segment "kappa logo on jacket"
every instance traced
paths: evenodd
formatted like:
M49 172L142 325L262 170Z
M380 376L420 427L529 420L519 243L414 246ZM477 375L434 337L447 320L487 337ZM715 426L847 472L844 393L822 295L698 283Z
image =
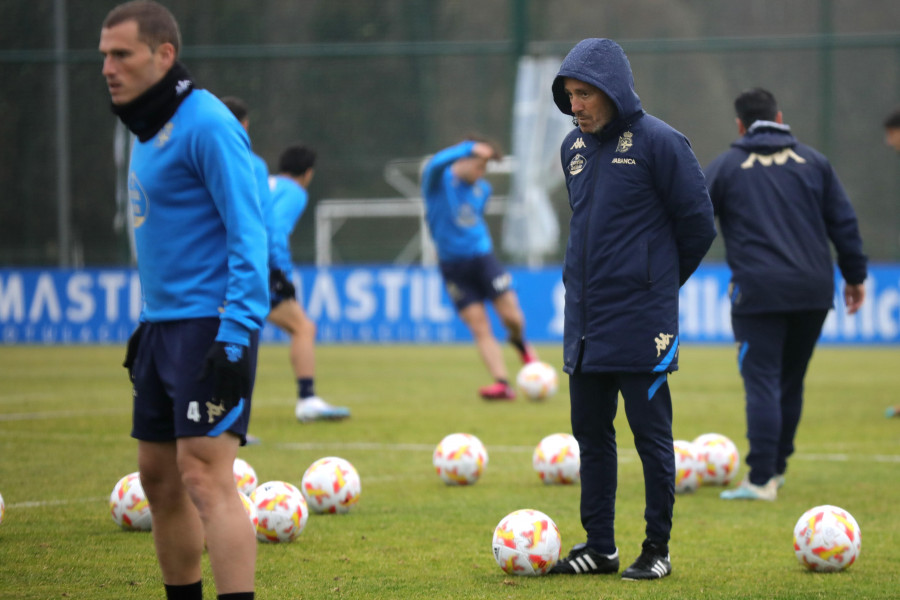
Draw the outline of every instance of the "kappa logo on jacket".
M582 137L579 137L573 144L570 148L570 150L574 150L581 149L586 147L586 144L584 142Z
M780 166L786 164L790 158L799 164L805 164L806 160L797 154L790 148L786 148L778 152L768 155L762 155L755 153L750 153L749 157L740 165L742 169L750 169L758 162L761 166L766 167L772 166L773 163Z
M675 334L660 333L654 340L656 347L657 353L657 357L659 357L663 351L667 349L671 341Z

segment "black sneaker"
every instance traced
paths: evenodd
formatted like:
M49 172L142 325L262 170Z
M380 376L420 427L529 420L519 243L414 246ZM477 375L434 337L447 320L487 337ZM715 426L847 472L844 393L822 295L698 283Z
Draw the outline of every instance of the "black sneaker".
M619 568L618 549L611 555L604 555L588 547L584 544L578 544L573 547L568 556L558 561L550 570L548 574L604 574L617 573Z
M642 550L640 555L632 565L622 572L622 579L627 580L641 580L662 578L671 574L672 570L667 546L654 543L648 540L644 540Z

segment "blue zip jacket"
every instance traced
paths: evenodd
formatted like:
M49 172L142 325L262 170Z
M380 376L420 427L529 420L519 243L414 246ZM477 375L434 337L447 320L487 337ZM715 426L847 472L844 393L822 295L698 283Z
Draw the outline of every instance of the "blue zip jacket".
M490 184L484 179L480 179L472 185L454 176L450 168L458 159L471 157L475 141L466 141L436 153L425 166L422 177L422 187L426 210L426 221L435 244L439 260L445 262L464 259L492 252L493 246L488 227L483 217L484 211L492 191Z
M856 216L844 190L829 161L819 152L798 142L788 126L768 121L758 121L725 152L712 161L706 170L709 189L725 242L726 258L732 273L731 297L733 314L747 314L832 308L834 292L834 264L828 240L834 244L842 277L850 284L861 284L867 276L867 259L863 252Z
M249 345L250 332L261 328L268 310L268 272L266 262L266 235L252 171L249 140L243 128L224 105L208 91L195 88L181 104L169 122L153 138L133 145L128 184L134 219L138 265L143 295L142 321L154 322L217 316L221 321L216 340Z
M293 267L290 249L290 236L308 204L308 193L303 187L284 175L276 175L269 178L270 197L269 206L264 212L269 239L269 267L283 270L290 280Z
M565 287L564 370L572 374L580 362L583 372L670 372L678 369L678 290L697 267L715 237L713 212L701 168L686 138L664 122L644 112L634 88L631 68L621 47L608 39L587 39L575 46L564 60L552 85L554 100L562 113L573 114L564 86L567 76L600 88L614 102L619 115L596 134L587 134L576 128L566 136L561 147L561 158L572 212L563 275Z

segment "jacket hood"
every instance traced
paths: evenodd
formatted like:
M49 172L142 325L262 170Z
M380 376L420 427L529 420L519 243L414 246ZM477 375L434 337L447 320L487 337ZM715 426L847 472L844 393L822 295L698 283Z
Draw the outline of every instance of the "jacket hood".
M591 84L605 93L614 103L618 111L618 119L624 119L642 110L640 99L634 90L634 80L629 62L622 48L612 40L600 38L591 38L580 41L566 56L552 85L553 98L557 106L564 114L572 115L571 106L564 87L564 79L568 77Z
M769 121L758 120L751 125L746 134L730 145L751 152L758 152L764 154L770 154L783 148L796 146L799 142L792 134L788 125Z

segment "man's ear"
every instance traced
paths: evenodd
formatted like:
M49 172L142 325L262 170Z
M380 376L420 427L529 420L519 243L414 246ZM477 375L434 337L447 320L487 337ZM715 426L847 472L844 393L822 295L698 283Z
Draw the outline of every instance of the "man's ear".
M775 118L775 122L781 124L783 124L783 116L782 111L778 111L776 114Z
M745 135L747 130L742 121L738 118L735 119L737 126L739 135L743 136L744 135Z
M159 55L162 64L167 72L173 65L177 58L174 45L168 42L160 44L157 48L155 53Z

